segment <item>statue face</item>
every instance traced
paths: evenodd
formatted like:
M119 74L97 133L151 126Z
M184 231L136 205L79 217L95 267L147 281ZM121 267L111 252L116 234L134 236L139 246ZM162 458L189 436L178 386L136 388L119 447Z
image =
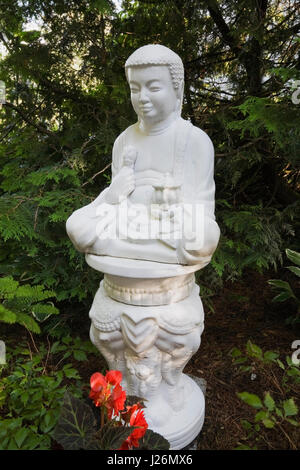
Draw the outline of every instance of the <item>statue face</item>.
M169 69L166 65L157 65L152 66L144 66L130 67L128 70L128 80L131 92L131 101L134 109L139 118L149 123L154 123L163 121L178 109L180 101L178 94L174 89Z

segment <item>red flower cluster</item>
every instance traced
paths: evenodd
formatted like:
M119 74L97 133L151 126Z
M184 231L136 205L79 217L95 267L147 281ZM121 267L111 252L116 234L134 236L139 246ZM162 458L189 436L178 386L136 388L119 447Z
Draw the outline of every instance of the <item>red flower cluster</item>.
M131 426L137 427L136 428L125 441L124 441L119 450L129 450L133 447L139 447L139 438L143 437L148 427L147 423L144 416L141 405L138 403L128 407L126 412L122 413L122 419Z
M123 443L119 450L129 450L135 447L139 447L139 439L143 437L148 427L141 404L139 403L126 407L126 411L122 412L126 399L126 393L122 388L120 384L122 379L122 373L119 371L108 371L105 376L98 372L94 373L90 379L91 390L89 396L97 407L105 407L107 411L107 416L110 421L113 415L121 417L124 424L135 428L134 430L130 435ZM103 408L101 414L103 418L102 424L104 424L104 419ZM120 420L116 425L122 425Z
M120 384L122 377L122 373L119 371L108 371L105 376L98 372L93 374L90 379L91 391L89 396L97 407L106 406L108 419L111 419L113 412L117 415L120 411L124 409L124 405L126 398L126 392L122 388Z

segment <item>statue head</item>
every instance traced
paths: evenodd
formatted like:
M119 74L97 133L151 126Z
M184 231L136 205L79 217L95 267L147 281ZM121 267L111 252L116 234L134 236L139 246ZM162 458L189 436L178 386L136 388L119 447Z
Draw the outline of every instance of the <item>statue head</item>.
M155 119L155 113L163 119L170 111L180 116L182 104L184 85L184 67L181 59L175 52L164 46L156 44L151 44L139 48L128 58L125 64L125 71L127 79L131 89L131 98L133 106L139 118L150 119ZM145 96L141 96L144 90Z

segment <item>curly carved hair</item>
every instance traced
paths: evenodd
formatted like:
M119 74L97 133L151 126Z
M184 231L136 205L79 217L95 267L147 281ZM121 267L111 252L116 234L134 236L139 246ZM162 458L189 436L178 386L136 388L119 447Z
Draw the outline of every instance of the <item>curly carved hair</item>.
M156 65L165 65L169 68L171 76L174 89L178 89L180 85L184 79L184 69L182 61L180 57L174 52L170 49L162 45L156 44L149 44L141 47L132 53L127 60L125 64L125 72L128 81L128 76L127 72L129 67L139 66Z

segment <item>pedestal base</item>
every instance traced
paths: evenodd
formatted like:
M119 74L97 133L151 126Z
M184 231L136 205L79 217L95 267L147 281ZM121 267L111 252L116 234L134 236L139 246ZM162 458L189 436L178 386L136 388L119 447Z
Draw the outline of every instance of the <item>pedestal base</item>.
M183 408L179 411L170 410L170 413L167 418L164 425L158 426L153 425L152 420L153 411L151 406L145 409L145 416L150 429L164 436L170 443L170 450L180 450L192 442L200 432L204 423L205 411L205 400L203 392L193 379L184 374L183 373L182 379L184 382L184 403ZM165 408L165 403L163 405Z
M90 333L91 340L103 355L107 361L111 370L120 370L123 376L122 385L128 395L139 397L145 401L145 415L149 428L165 437L170 443L170 449L178 450L188 445L199 433L203 425L205 408L204 395L197 383L181 371L200 346L200 340L204 325L204 315L202 303L199 294L199 287L195 284L193 271L189 268L186 272L182 267L174 266L175 274L169 266L156 264L153 278L149 273L145 278L148 265L146 261L140 266L141 272L129 270L127 277L117 274L114 259L108 273L106 272L94 299L90 312L90 316L92 323ZM126 261L122 260L118 263L124 268Z

